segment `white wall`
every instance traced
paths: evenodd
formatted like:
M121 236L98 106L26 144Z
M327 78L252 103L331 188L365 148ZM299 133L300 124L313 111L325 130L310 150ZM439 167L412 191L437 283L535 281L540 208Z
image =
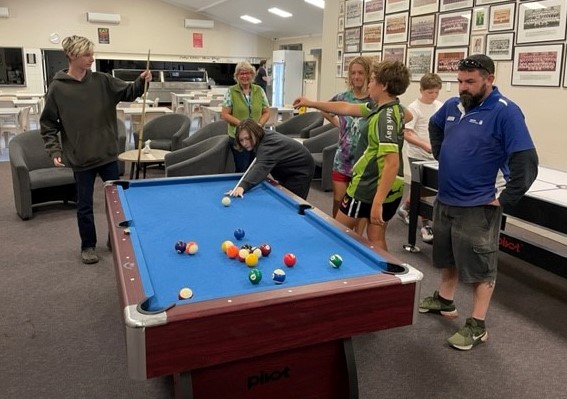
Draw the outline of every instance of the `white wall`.
M566 108L567 100L567 88L547 88L510 86L511 79L512 61L501 62L496 62L496 84L503 94L519 105L524 113L526 121L536 145L541 165L562 170L567 170L567 130L561 121ZM320 98L325 99L344 89L344 79L335 77L336 38L338 29L337 24L339 0L326 0L326 6L324 14L324 20L322 46L323 50L323 65L325 66L321 72L321 79L323 83L321 87ZM408 104L419 95L419 82L412 82L405 95L401 97L403 103ZM457 84L452 83L449 92L445 83L440 98L442 100L458 95Z

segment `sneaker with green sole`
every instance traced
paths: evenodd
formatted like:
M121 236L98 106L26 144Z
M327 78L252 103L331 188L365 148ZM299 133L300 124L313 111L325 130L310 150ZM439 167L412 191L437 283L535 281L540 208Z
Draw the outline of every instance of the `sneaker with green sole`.
M457 318L458 314L456 307L453 303L449 305L444 304L440 299L438 291L435 291L433 296L427 297L423 299L420 303L419 308L419 313L432 313L439 314L445 317L450 318Z
M451 347L461 350L466 351L481 343L486 342L488 338L488 334L485 328L478 325L476 320L472 318L468 318L465 325L461 329L448 339L448 342Z

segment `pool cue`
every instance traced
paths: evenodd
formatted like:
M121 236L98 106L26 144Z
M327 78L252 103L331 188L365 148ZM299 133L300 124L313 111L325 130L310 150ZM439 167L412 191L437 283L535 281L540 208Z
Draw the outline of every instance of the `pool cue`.
M138 147L136 167L136 174L135 178L139 180L139 175L141 164L140 162L143 139L144 128L145 122L145 112L147 96L149 82L146 79L144 82L144 88L142 109L141 122L141 127L139 136L138 141ZM148 50L147 62L146 67L146 71L150 70L149 69L150 57L150 50Z
M247 169L243 174L240 179L235 186L229 193L231 195L238 187L243 180L244 178L249 172L255 163L257 158L254 158L253 160Z

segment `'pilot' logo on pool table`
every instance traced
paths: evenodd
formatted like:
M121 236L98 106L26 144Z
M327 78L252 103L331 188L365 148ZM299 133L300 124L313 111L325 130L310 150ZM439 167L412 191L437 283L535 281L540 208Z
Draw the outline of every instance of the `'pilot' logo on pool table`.
M290 368L286 366L283 370L276 370L271 372L261 371L258 375L248 376L247 382L248 390L250 390L257 385L263 385L272 382L277 381L283 378L290 378Z

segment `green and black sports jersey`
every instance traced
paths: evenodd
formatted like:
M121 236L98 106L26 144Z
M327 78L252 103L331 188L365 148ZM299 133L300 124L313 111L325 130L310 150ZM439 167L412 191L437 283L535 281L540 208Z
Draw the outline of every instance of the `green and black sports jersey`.
M363 114L368 120L368 135L362 134L359 141L357 153L362 153L353 167L353 177L347 189L347 194L357 200L368 203L372 203L381 177L384 165L384 155L391 153L398 153L400 158L400 165L397 177L384 203L387 203L402 197L404 184L402 155L404 120L404 110L397 99L372 110L365 104L361 104L360 107Z

